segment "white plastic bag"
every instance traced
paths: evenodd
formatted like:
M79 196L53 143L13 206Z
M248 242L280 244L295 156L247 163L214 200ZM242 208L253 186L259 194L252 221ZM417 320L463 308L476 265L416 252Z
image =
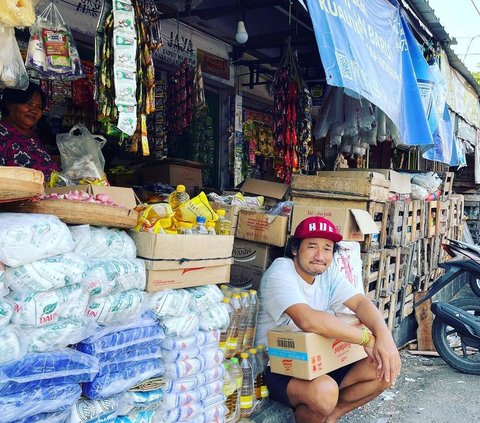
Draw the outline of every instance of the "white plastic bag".
M51 215L14 213L0 213L0 262L12 267L19 266L49 257L51 257L69 252L73 249L74 245L73 239L68 227L55 216Z
M86 260L82 257L76 254L70 252L65 254L43 259L17 267L7 267L5 271L5 276L8 288L18 291L44 291L61 288L65 286L81 282L88 267Z
M14 304L14 312L12 316L12 323L17 324L31 326L39 326L46 325L57 322L62 318L80 318L84 317L89 298L88 294L81 284L74 284L60 289L42 292L35 292L25 293L13 291L7 296Z
M71 231L76 244L74 248L74 252L85 257L98 259L101 258L119 258L136 259L136 246L132 239L125 231L117 229L111 229L103 227L98 228L85 225L77 227L70 227Z
M0 22L0 87L1 88L5 87L17 89L25 89L28 87L29 81L16 39L13 27L3 27ZM5 11L0 14L0 21L2 18Z
M117 413L119 406L119 401L117 397L112 397L112 398L96 400L90 400L83 398L81 398L73 405L70 416L66 422L67 423L85 423L87 418L89 422L106 422L113 421L117 415ZM87 411L88 414L84 413Z
M79 181L83 179L95 180L100 179L104 176L104 170L105 160L101 150L107 141L104 137L97 135L92 135L88 129L82 124L77 124L67 133L58 134L56 140L61 157L62 175L66 177L69 181Z
M88 303L87 312L87 316L92 318L100 324L106 324L124 322L139 316L142 310L142 306L144 299L144 292L136 289L127 291L98 298L94 298Z
M27 346L25 342L24 334L20 328L16 326L12 325L8 325L0 330L0 365L13 361L17 360L24 356L27 350Z
M8 27L18 27L29 26L33 24L35 19L35 14L34 5L32 0L4 0L0 2L0 6L2 11L0 15L0 26L4 25Z

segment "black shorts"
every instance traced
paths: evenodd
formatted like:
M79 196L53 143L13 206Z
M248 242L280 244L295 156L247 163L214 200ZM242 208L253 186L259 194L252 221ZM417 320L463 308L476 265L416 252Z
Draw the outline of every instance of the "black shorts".
M293 377L272 373L269 366L265 371L265 382L269 392L269 398L275 401L277 401L289 407L294 408L290 402L287 393L287 385ZM328 373L328 376L332 377L337 382L338 386L355 363L353 363Z

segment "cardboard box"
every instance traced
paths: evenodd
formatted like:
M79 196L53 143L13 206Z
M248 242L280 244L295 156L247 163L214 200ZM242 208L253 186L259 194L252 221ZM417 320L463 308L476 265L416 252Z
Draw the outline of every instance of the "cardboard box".
M48 188L45 188L45 194L57 193L61 194L76 190L87 192L87 193L92 195L103 194L107 194L112 201L130 210L134 209L137 205L137 200L134 191L130 188L110 186L90 185L76 185L72 186Z
M223 209L226 211L225 215L226 219L230 220L232 227L231 235L235 235L238 222L238 217L240 210L244 209L245 210L255 210L256 208L251 206L237 205L229 205L224 203L214 202L210 202L210 205L215 212L218 209Z
M165 160L148 164L141 169L142 179L144 184L150 182L161 182L176 186L180 184L190 187L203 187L202 181L201 164L195 162L183 161L178 160L174 161Z
M284 249L279 247L254 242L236 238L234 241L232 254L235 265L241 265L249 268L253 270L265 271L275 259L284 255Z
M328 193L330 197L340 199L365 200L383 202L387 201L389 194L390 181L386 180L384 175L369 171L362 172L362 177L359 176L357 171L319 171L316 176L310 175L293 175L292 184L292 195L301 192L315 198L319 194L323 194Z
M322 207L339 208L347 208L358 209L368 211L370 201L345 200L332 198L328 196L328 193L323 196L314 197L316 198L300 195L292 195L292 201L297 205L302 205Z
M258 291L264 271L234 263L231 267L230 278L230 285L236 287L244 289L254 289Z
M279 247L248 241L236 238L233 247L233 254L234 263L231 268L230 283L232 286L258 290L264 272L277 257L283 257L284 253L284 249Z
M342 235L345 241L363 241L366 234L372 234L379 233L379 228L373 219L367 211L358 209L330 207L321 207L294 204L291 222L291 229L290 233L293 234L296 228L301 221L310 216L321 216L331 221Z
M262 180L251 178L247 178L243 183L240 189L242 193L248 195L265 196L265 205L275 205L278 201L285 200L287 196L289 189L289 185L281 183Z
M386 179L390 181L390 192L401 194L407 194L411 193L411 175L407 173L400 173L394 170L390 169L379 169L375 168L368 171L361 169L354 170L349 168L350 171L356 171L360 173L368 172L372 171L379 174L383 174ZM343 172L346 170L338 169Z
M360 345L329 338L316 334L303 332L293 326L284 326L267 332L269 358L272 372L295 377L301 379L310 380L339 368L355 362L367 357L364 348ZM339 315L338 317L350 324L359 327L363 326L354 315Z
M213 235L179 235L157 234L130 231L130 233L137 247L137 256L145 260L145 265L148 271L147 282L147 291L151 292L171 288L181 288L209 284L228 283L230 279L230 267L232 263L233 236Z
M240 210L238 220L236 235L237 238L254 241L271 245L282 247L285 245L287 236L288 217L282 216L275 216L264 213L245 210Z

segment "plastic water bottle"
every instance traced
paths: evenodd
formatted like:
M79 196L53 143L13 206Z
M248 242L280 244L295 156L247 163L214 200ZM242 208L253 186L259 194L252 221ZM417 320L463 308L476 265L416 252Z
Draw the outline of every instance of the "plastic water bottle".
M192 231L196 234L203 235L207 235L208 233L206 226L206 218L203 216L197 216L196 220L196 224L194 230Z
M241 368L237 357L234 357L230 359L230 371L233 376L235 379L238 391L239 389L240 391L242 386L243 380L243 373Z
M184 222L180 221L179 223L178 221L177 233L183 235L192 235L193 233L193 224L188 222Z
M208 235L216 235L215 224L214 222L208 221L206 225Z
M240 411L241 417L248 417L252 414L254 406L254 387L253 370L248 358L250 354L246 353L241 353L241 359L240 366L242 370L243 378L241 390L240 395Z
M242 316L240 322L239 336L238 341L237 352L240 352L244 350L244 343L247 332L250 314L250 307L249 296L248 292L243 291L240 295L241 299L242 311Z
M257 350L257 360L260 370L258 384L260 387L261 400L263 401L267 399L269 395L268 389L265 382L265 371L268 361L268 355L265 349L265 345L260 344L256 346Z
M256 290L249 290L248 294L249 296L249 304L250 304L248 320L247 325L246 332L244 340L243 348L246 349L252 348L255 340L256 324L257 316L259 307L259 303Z
M248 349L249 357L249 361L252 367L254 384L254 405L261 401L261 384L258 383L259 379L258 375L259 375L261 369L259 365L257 354L257 349L253 348Z
M225 361L223 364L225 370L223 378L224 383L222 391L226 398L226 402L225 403L228 409L228 411L225 417L228 422L234 422L238 420L240 416L240 410L238 398L238 390L235 378L231 371L231 364L229 361Z
M226 219L225 216L225 210L221 209L219 209L215 212L217 213L219 217L217 221L216 228L216 233L219 235L230 235L231 233L231 224L230 220Z
M227 358L234 357L232 356L236 355L239 343L239 334L242 315L242 311L241 296L238 294L233 294L230 299L230 303L232 307L232 314L230 320L229 336L227 342L227 350L226 354Z
M186 191L186 189L184 185L178 185L175 191L174 191L169 195L168 202L173 211L182 204L187 202L191 199L189 195Z

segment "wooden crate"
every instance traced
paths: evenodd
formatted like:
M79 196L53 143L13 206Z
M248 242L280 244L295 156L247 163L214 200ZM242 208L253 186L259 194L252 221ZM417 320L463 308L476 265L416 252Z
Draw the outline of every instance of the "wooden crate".
M388 217L386 225L386 229L385 244L388 247L396 247L401 245L402 241L404 220L407 207L406 202L402 201L391 201L387 202L388 208Z
M365 239L361 244L361 252L366 252L385 248L386 238L386 228L388 217L388 203L372 202L368 202L368 210L367 210L377 225L379 232L378 234L369 234L365 235Z
M438 201L426 201L426 227L425 234L426 238L430 238L436 235L437 222L438 208Z
M424 237L425 229L425 202L422 200L414 200L405 204L402 232L402 238L401 245L407 245L416 241L419 239Z
M363 266L362 273L365 292L368 298L375 302L380 298L381 287L388 286L388 275L386 271L386 251L384 250L375 251L366 253L362 253L362 258Z
M445 172L441 175L443 180L441 198L443 200L449 200L453 192L454 172Z
M442 236L446 234L448 228L450 215L451 214L450 210L451 202L448 200L439 200L437 208L438 214L436 224L436 231L435 236Z
M390 331L393 331L394 326L395 322L395 317L397 294L392 294L387 297L379 300L377 306L384 319L386 324Z

